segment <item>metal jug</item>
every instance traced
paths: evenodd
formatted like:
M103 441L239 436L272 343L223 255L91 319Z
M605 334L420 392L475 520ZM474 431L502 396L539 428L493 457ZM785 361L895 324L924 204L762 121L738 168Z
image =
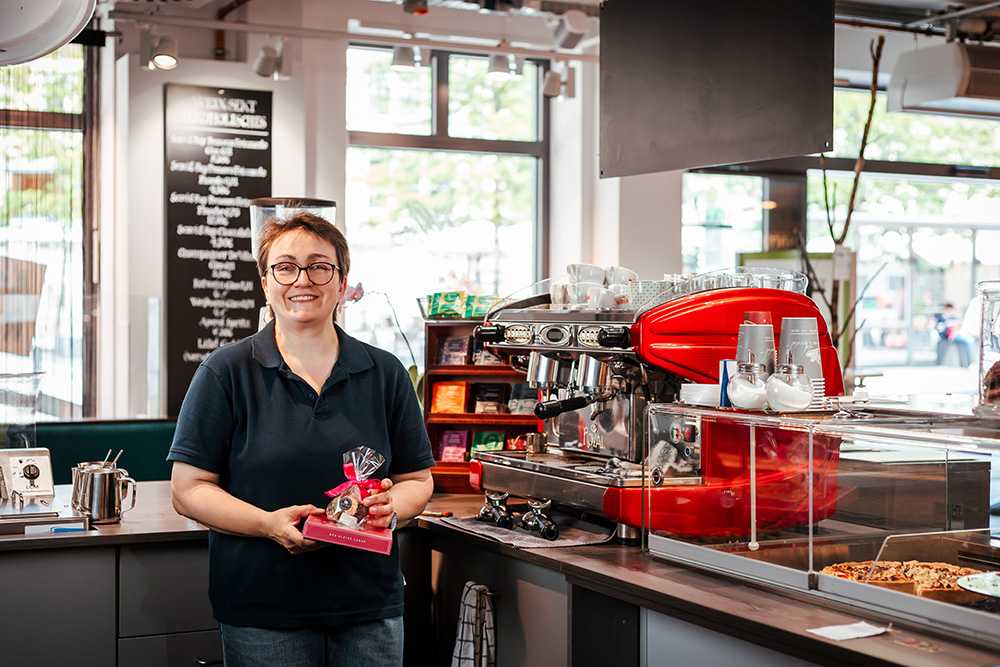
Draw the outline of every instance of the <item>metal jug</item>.
M120 521L124 512L134 508L136 497L136 483L125 470L103 465L99 467L80 470L79 476L83 479L79 511L89 515L92 524L101 524L116 523ZM123 509L123 501L129 494L128 487L131 487L131 505Z
M83 507L84 489L86 481L86 477L81 473L88 470L99 469L103 467L116 468L114 464L105 462L95 461L78 463L71 471L72 479L72 508L81 512Z

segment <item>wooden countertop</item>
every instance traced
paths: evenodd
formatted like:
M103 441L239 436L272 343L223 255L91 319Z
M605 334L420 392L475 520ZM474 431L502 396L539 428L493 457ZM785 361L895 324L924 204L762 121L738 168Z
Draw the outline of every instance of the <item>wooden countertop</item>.
M170 483L166 481L138 482L135 508L125 512L120 523L96 525L90 531L42 535L0 534L0 551L98 546L119 544L189 540L207 540L208 530L195 522L179 515L173 509L170 498ZM57 485L53 507L64 512L71 512L70 504L72 489L71 485ZM126 499L126 506L132 502Z
M1000 650L981 649L969 644L957 643L938 634L842 604L817 600L804 593L785 592L654 559L641 553L639 547L613 544L560 548L518 549L462 530L433 517L420 516L415 524L428 531L433 541L485 549L563 573L568 582L723 633L821 664L905 665L911 667L950 665L994 665L1000 663ZM121 523L102 525L88 532L36 536L0 535L0 551L97 546L136 543L207 539L208 529L175 513L170 502L169 482L139 482L135 509L125 513ZM892 631L875 637L836 642L806 632L811 628L852 623L862 620L885 626L892 622ZM475 515L483 502L479 495L436 494L426 509L430 511L449 511L458 517ZM55 506L68 505L70 486L58 486Z
M442 539L484 548L564 573L570 583L714 630L820 664L845 665L898 665L910 667L939 667L943 665L995 665L1000 663L1000 651L957 643L947 637L843 604L818 600L805 593L784 592L663 561L642 554L639 547L613 544L557 548L519 549L462 530L431 517L419 517L419 524ZM807 629L854 623L863 620L883 626L893 625L889 632L873 637L838 642L809 633ZM475 515L482 504L481 497L455 494L435 496L426 509L433 511L452 511L456 517Z

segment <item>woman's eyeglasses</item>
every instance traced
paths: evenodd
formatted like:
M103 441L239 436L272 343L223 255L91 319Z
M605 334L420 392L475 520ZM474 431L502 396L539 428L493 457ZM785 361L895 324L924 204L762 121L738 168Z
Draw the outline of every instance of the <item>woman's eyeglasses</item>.
M318 262L302 267L290 262L280 262L268 267L277 283L286 286L294 284L302 271L306 272L308 279L315 285L324 285L330 282L339 267L331 263L323 262Z

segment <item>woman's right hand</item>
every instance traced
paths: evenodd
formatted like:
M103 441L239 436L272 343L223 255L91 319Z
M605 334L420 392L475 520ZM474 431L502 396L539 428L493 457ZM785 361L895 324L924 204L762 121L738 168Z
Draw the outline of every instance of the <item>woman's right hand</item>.
M291 554L297 554L314 550L324 547L326 543L304 538L298 527L302 519L311 515L325 514L325 510L312 505L298 505L279 509L268 513L266 524L268 537L287 549Z

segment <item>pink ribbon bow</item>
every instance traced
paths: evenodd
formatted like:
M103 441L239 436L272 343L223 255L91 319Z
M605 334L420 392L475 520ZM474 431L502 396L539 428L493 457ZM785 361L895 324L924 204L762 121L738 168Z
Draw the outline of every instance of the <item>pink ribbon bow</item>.
M351 486L356 485L361 488L361 498L367 497L370 489L376 489L380 487L381 480L372 479L358 480L354 463L345 463L344 470L347 480L333 489L326 491L324 494L330 497L336 497Z

